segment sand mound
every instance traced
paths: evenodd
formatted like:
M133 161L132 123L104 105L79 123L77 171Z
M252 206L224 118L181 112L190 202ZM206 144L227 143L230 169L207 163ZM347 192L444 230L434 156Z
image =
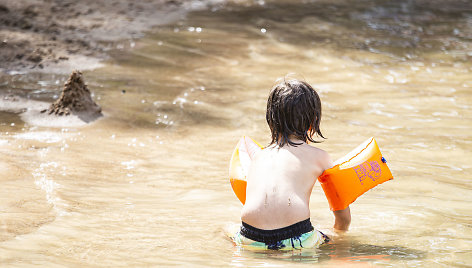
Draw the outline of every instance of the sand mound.
M71 114L75 115L85 122L91 122L102 116L101 107L94 102L91 96L91 93L84 81L81 71L75 71L74 70L65 84L63 90L59 99L55 102L47 109L40 112L43 113L54 114L60 116L67 116Z

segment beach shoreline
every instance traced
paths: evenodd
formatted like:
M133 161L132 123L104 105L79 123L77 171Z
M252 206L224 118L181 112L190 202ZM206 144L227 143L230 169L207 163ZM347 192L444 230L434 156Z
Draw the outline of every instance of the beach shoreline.
M109 51L115 48L134 48L135 40L144 36L145 32L156 26L170 23L183 17L192 10L205 8L208 2L200 1L168 0L155 0L135 2L131 0L103 1L84 0L80 1L17 0L17 1L0 0L0 74L13 74L33 72L59 73L66 74L76 69L83 70L89 70L102 66L101 62L109 58Z

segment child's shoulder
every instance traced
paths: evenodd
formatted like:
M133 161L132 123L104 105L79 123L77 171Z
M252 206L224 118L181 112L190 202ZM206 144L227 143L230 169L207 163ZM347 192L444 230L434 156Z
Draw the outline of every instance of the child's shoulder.
M325 169L331 168L333 166L333 162L329 154L329 153L324 150L311 145L309 145L305 147L307 147L307 151L309 151L310 158L311 158L318 163Z
M320 155L321 156L326 156L329 154L326 151L311 144L305 144L305 148L311 152L311 153Z

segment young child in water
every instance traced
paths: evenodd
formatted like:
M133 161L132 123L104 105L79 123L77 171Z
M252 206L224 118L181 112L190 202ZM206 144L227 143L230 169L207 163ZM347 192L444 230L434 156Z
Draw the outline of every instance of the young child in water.
M320 97L308 83L293 79L280 82L271 90L267 104L266 120L271 131L272 139L271 144L256 154L251 164L247 178L246 201L241 213L242 226L233 239L237 244L258 249L286 249L315 248L324 243L328 242L329 238L321 232L314 229L310 221L310 215L309 202L312 189L318 177L327 169L333 167L333 162L325 151L307 144L314 141L313 134L324 138L320 130L321 110ZM345 210L334 211L335 220L334 228L338 230L347 231L351 218L349 206Z

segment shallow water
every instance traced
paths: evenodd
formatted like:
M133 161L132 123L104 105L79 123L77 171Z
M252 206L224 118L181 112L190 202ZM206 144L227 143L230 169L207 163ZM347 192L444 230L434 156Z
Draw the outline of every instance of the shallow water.
M105 117L87 126L50 127L32 124L16 109L5 109L0 114L0 167L2 171L0 194L0 264L14 267L37 265L48 266L248 266L255 267L294 266L314 263L323 266L466 266L472 263L471 155L472 145L472 51L472 6L466 1L425 2L403 1L284 1L279 0L235 5L214 5L213 10L196 12L175 24L154 29L131 50L116 49L106 67L83 73L96 101L102 106ZM277 78L294 71L317 88L323 103L322 133L329 138L317 146L329 152L335 160L372 135L376 138L395 178L366 193L351 206L353 220L348 234L322 249L282 253L277 252L257 253L237 248L222 234L225 225L238 223L241 205L232 192L227 176L228 163L233 147L241 135L248 135L265 144L270 140L265 120L266 96ZM0 91L33 100L53 102L67 77L49 74L1 76ZM334 222L323 193L317 183L311 198L311 218L316 228L328 231Z

